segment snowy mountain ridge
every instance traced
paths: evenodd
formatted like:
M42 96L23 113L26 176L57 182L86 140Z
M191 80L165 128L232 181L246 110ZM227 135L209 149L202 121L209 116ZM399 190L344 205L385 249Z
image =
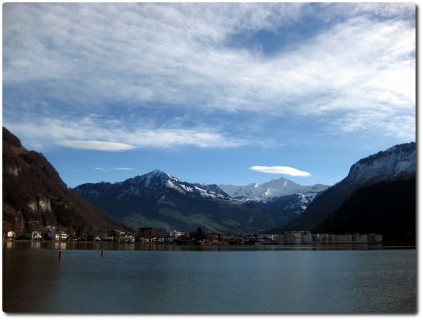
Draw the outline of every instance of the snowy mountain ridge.
M146 174L125 180L126 181L110 184L110 187L114 186L114 187L118 188L121 194L119 197L121 198L125 196L137 196L146 195L152 197L163 197L164 190L169 189L173 189L184 195L190 193L199 195L205 198L209 198L225 200L230 200L230 197L214 185L207 185L193 184L181 181L175 177L159 170L155 170Z
M152 199L157 197L162 198L168 189L172 189L183 195L199 195L204 198L217 199L241 202L267 202L283 196L296 195L302 198L301 208L304 209L313 201L316 196L329 188L329 186L319 184L304 186L284 178L274 179L262 184L254 183L246 185L212 185L184 182L171 175L159 170L113 184L107 183L100 183L100 192L114 194L119 193L118 198L123 198L127 196L146 196ZM352 166L347 177L345 183L357 185L372 181L396 178L415 174L416 166L416 147L414 142L395 146L360 160ZM85 190L95 197L95 193L99 192L98 187L93 190Z
M274 179L268 182L262 184L252 183L244 186L234 185L219 185L220 189L221 189L232 198L241 201L248 201L265 202L278 197L295 194L299 194L306 195L309 201L311 202L317 194L329 188L329 186L318 184L310 186L303 186L285 178L280 178L278 179Z
M184 182L173 176L159 170L155 170L146 174L134 177L121 182L113 183L103 182L98 184L93 188L89 187L95 185L89 183L76 187L77 191L88 195L94 198L101 195L107 194L115 196L119 199L123 199L130 196L143 197L145 196L151 199L166 199L166 190L172 189L183 195L199 195L204 198L226 200L224 201L247 202L267 202L280 197L291 195L297 195L301 202L301 207L303 211L307 205L313 201L317 194L327 189L329 186L318 184L311 186L303 186L292 181L284 178L275 179L262 184L252 183L246 186L226 185L212 185Z
M359 184L374 180L381 180L397 178L404 176L416 175L416 144L412 142L410 143L396 145L384 151L379 152L375 154L360 160L352 166L346 179L351 183Z

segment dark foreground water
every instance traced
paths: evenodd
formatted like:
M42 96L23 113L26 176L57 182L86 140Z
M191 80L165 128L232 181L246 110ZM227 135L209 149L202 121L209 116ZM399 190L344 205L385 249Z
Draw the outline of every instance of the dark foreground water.
M415 313L417 289L416 278L416 249L373 249L368 247L291 247L283 246L215 247L203 249L196 247L159 247L151 248L139 245L114 246L104 247L104 257L101 257L101 243L76 247L57 243L18 243L4 242L3 247L3 312L45 313L252 313ZM59 249L62 249L62 260L58 259Z

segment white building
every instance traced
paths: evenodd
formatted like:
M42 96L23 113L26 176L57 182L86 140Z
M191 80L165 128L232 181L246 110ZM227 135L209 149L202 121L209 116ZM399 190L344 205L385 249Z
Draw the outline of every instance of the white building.
M302 242L305 243L309 243L313 242L313 237L311 233L310 232L306 232L306 233L302 235Z
M352 236L352 240L353 242L362 243L367 243L368 241L367 235L366 234L360 235L362 234L355 234Z

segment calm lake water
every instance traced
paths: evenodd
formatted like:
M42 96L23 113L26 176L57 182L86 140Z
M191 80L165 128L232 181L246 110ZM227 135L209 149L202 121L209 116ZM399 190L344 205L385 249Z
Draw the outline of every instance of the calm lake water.
M417 308L416 250L374 247L325 247L271 246L220 247L201 248L197 247L167 246L148 247L137 244L119 246L111 244L77 244L34 242L30 243L3 242L3 312L49 313L243 313L415 313ZM60 248L62 252L62 260L58 259ZM100 256L104 247L104 257Z

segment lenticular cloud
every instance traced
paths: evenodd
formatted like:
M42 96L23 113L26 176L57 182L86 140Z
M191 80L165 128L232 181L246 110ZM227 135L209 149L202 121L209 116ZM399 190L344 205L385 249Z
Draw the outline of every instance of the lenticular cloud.
M91 141L71 140L62 140L56 142L58 145L77 149L82 149L102 151L122 151L134 149L135 147L131 145L123 143L112 142L104 141Z
M308 172L299 170L291 167L283 166L253 166L249 168L252 170L260 172L276 174L283 174L293 176L310 176L312 175Z

